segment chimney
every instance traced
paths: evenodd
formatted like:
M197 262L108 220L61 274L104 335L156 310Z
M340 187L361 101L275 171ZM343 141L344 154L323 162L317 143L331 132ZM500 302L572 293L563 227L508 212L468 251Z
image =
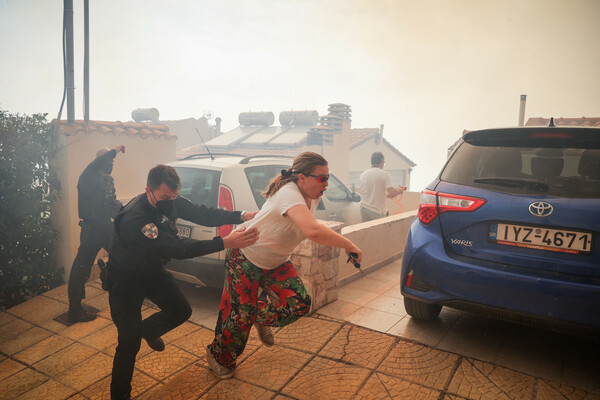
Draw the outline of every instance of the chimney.
M526 94L522 94L521 96L520 94L520 104L518 125L523 127L524 123L525 109L526 103L526 99L527 95Z
M218 116L215 120L215 132L214 137L219 136L221 133L221 123L222 119L219 117Z

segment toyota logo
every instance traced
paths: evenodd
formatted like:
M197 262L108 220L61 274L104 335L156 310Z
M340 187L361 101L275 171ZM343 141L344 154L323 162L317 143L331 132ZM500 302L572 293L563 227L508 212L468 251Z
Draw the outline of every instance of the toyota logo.
M538 201L539 202L534 202L529 205L529 210L531 214L535 216L544 217L549 215L552 214L553 210L553 206L550 204L546 202Z

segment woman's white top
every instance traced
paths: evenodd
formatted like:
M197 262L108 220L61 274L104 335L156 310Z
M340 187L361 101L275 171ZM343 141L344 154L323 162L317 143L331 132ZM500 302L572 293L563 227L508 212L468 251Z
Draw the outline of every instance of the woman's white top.
M283 186L272 196L268 198L260 210L253 219L244 223L239 227L257 228L259 232L259 239L254 244L240 249L245 257L253 264L264 269L273 269L288 261L295 247L306 237L292 219L284 214L291 208L297 205L306 205L305 200L295 182L289 182ZM310 211L314 216L319 199L312 199Z

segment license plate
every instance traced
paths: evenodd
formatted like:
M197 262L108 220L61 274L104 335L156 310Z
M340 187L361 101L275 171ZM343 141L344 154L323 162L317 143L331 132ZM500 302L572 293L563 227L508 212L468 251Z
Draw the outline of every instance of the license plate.
M176 224L178 231L178 235L182 238L190 238L191 236L192 227L187 226L178 224Z
M487 237L491 241L499 244L538 249L568 253L577 254L582 254L591 253L592 239L592 233L588 232L565 229L554 229L542 227L521 225L502 223L492 223Z

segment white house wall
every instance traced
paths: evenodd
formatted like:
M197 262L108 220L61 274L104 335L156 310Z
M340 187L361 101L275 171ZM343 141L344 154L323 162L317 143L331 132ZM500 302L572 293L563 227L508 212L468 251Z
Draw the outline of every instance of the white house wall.
M392 184L396 186L402 185L410 187L410 176L409 171L412 166L404 158L399 155L381 140L377 144L374 137L373 137L356 146L350 150L350 163L349 184L358 187L360 186L359 177L363 171L371 167L371 156L373 152L382 152L385 158L385 164L384 169L388 171L392 176Z

